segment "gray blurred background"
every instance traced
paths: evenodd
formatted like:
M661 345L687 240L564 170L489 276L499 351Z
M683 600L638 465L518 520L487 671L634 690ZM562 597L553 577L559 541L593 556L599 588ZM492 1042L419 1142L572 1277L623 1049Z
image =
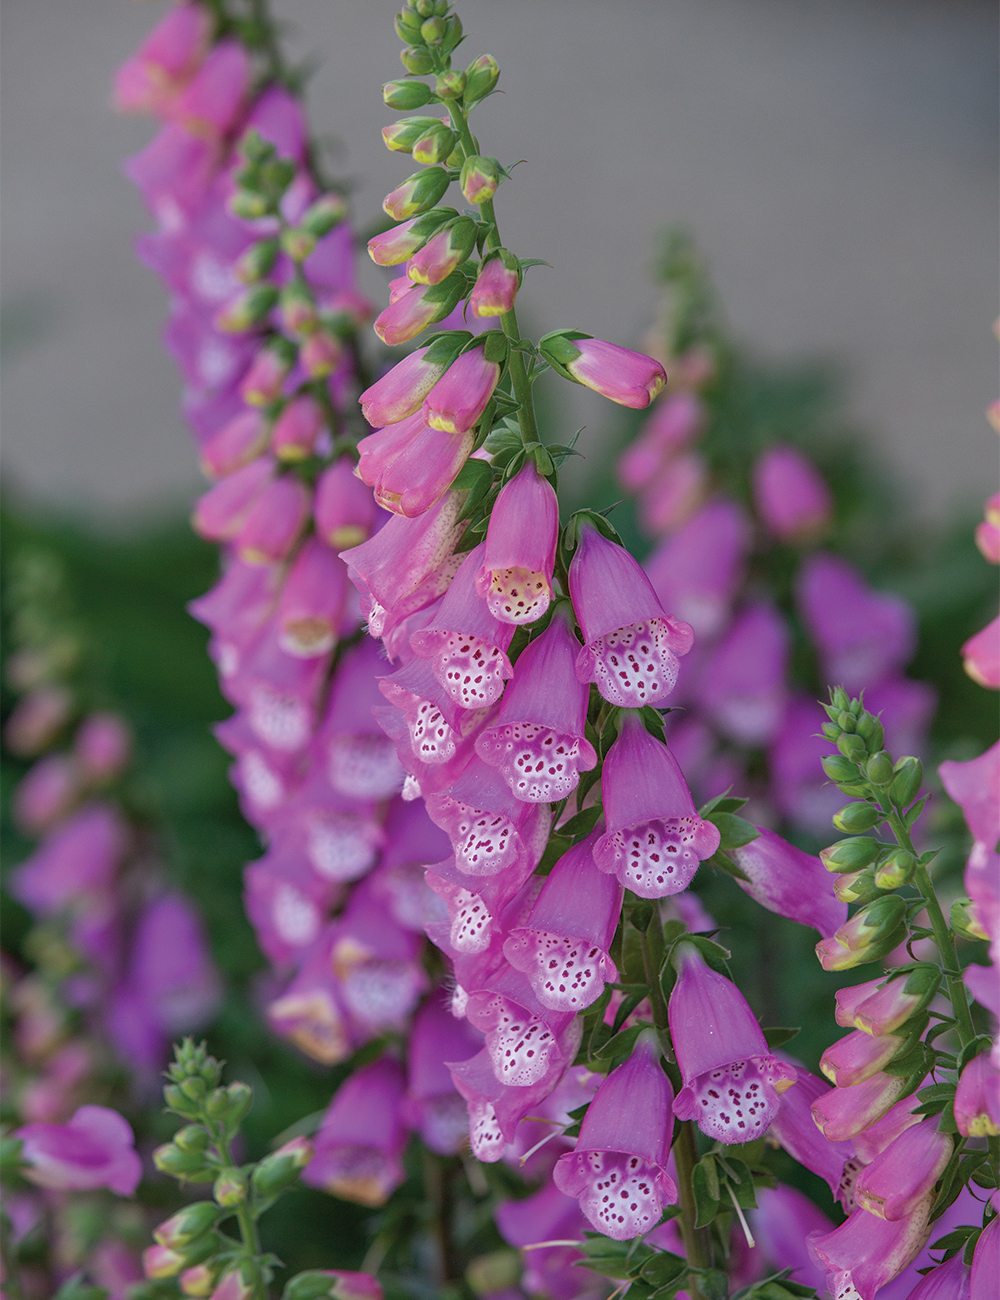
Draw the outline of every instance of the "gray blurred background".
M468 59L488 50L500 60L504 92L477 112L483 147L506 163L523 159L497 208L505 243L553 265L532 270L520 301L536 330L571 325L622 343L636 343L654 311L650 268L660 228L677 222L691 226L708 258L732 326L761 353L777 359L825 356L846 372L849 415L869 432L928 515L993 491L998 449L982 413L996 394L996 63L997 11L988 0L460 0ZM179 380L158 339L167 308L160 284L132 257L132 238L150 222L119 164L151 138L151 121L116 117L108 107L111 74L164 11L164 4L114 0L5 0L2 22L3 187L4 459L8 488L113 519L185 499L198 485L189 437L177 414ZM298 56L314 50L323 58L308 97L315 131L337 137L336 171L353 179L362 223L408 168L381 146L378 129L394 116L381 104L379 85L400 72L391 0L275 0ZM608 408L574 389L567 414L597 437ZM382 302L382 281L371 267L364 285Z

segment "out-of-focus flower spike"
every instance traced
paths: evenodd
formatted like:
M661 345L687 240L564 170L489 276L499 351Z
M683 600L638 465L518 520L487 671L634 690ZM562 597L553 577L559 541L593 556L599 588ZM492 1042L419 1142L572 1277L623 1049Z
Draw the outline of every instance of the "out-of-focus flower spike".
M967 675L978 684L988 689L1000 689L1000 615L983 629L965 642L961 648L964 669Z
M832 510L832 500L825 482L809 459L790 445L775 445L765 450L755 464L753 472L753 486L755 505L768 531L782 541L801 543L815 541L828 528Z
M372 492L355 475L353 462L347 457L341 457L322 471L316 482L313 510L317 532L334 550L339 552L360 545L370 536L375 522L376 510Z
M757 839L731 852L733 860L749 879L735 878L736 883L762 906L775 913L805 925L812 925L823 935L843 924L847 918L847 907L834 896L830 878L818 857L803 852L767 828L759 826Z
M253 502L234 540L239 556L250 563L270 563L285 558L296 542L309 516L311 504L311 492L297 477L285 474L267 484Z
M654 589L664 608L676 611L676 615L691 625L696 637L713 638L722 628L728 615L730 604L742 578L745 559L751 543L749 523L743 510L734 502L721 499L708 503L678 532L654 552L644 566Z
M204 59L211 38L212 20L208 11L198 3L182 3L174 6L128 59L117 70L114 81L114 104L120 112L149 112L164 116L170 112L178 95L191 79Z
M278 608L281 647L289 653L298 657L308 658L327 653L336 645L348 594L348 582L346 566L326 543L313 536L306 540L295 558L283 588Z
M271 435L271 449L281 462L294 462L302 460L312 454L318 437L325 424L325 418L319 403L310 394L301 394L285 406L275 423Z

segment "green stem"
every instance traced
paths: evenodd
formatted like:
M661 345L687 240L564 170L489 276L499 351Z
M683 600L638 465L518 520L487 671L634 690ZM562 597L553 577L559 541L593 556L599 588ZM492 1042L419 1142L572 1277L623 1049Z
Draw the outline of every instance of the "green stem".
M960 971L954 940L943 913L927 868L918 862L914 875L914 882L924 901L937 947L943 963L949 996L958 1025L958 1032L964 1048L976 1038L966 989ZM888 812L887 821L900 847L917 857L908 828L897 812Z
M261 1255L261 1246L257 1224L245 1200L234 1210L243 1245L247 1253L257 1262ZM220 1154L229 1166L234 1165L224 1125L220 1123L217 1143ZM258 1267L255 1271L254 1290L252 1300L266 1300L266 1293Z
M540 441L534 409L532 391L522 353L512 348L509 357L509 369L514 395L519 404L518 420L523 444ZM479 152L468 125L467 117L455 103L448 104L453 125L459 137L465 157L475 155ZM492 250L502 247L493 203L492 198L478 205L481 215L490 228L486 238L486 246ZM501 329L512 343L520 342L520 332L514 307L500 316Z

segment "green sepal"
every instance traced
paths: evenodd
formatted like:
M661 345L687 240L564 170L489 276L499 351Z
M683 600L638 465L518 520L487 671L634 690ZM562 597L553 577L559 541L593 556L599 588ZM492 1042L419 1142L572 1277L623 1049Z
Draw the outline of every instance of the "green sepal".
M469 495L458 518L458 523L471 516L485 499L493 485L493 470L491 465L484 461L470 458L465 463L450 486L450 490L468 491Z
M624 547L624 544L620 536L604 515L589 509L582 509L573 513L563 531L561 544L564 552L568 557L575 549L578 543L581 529L585 525L595 527L606 539Z
M723 851L718 851L709 858L705 860L705 864L713 867L737 879L750 883L750 879Z
M592 1059L602 1061L613 1060L618 1057L625 1058L630 1055L639 1036L650 1027L648 1023L639 1023L614 1035L592 1055Z
M721 1192L719 1176L714 1156L710 1154L701 1158L692 1171L692 1189L695 1202L696 1215L695 1228L703 1228L712 1223L720 1209Z
M748 800L744 798L730 796L731 787L723 793L706 802L698 811L701 818L706 820L715 811L735 813L745 806Z
M602 814L603 810L598 804L576 814L563 823L553 833L560 838L571 840L574 844L587 837L595 827Z
M762 1029L769 1048L774 1049L782 1046L793 1039L800 1031L800 1027L774 1027Z
M760 832L751 822L733 813L716 811L706 819L712 822L720 832L720 850L727 851L744 846L759 837Z

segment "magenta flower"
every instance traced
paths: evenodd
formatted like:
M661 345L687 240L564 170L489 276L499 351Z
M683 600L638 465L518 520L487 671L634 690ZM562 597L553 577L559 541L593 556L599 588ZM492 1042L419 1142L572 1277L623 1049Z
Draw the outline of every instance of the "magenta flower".
M826 1181L833 1196L848 1212L854 1208L853 1184L861 1162L856 1158L854 1144L851 1140L832 1141L827 1139L816 1125L811 1110L812 1101L828 1092L827 1082L795 1063L796 1083L781 1094L777 1111L771 1122L768 1134L799 1163Z
M180 894L168 894L150 903L144 910L135 931L128 977L129 986L142 1002L148 1016L167 1040L204 1027L216 1012L222 993L221 981L212 959L202 921L191 903Z
M919 967L908 974L890 979L883 977L836 991L836 1020L841 1026L856 1028L876 1037L893 1033L903 1025L915 1011L926 1005L938 987L939 977L934 967Z
M415 659L400 670L379 680L379 690L392 707L373 710L376 720L395 745L399 760L411 779L417 782L422 796L448 789L474 758L474 744L478 719L462 712L449 697L425 661Z
M475 427L489 402L500 377L501 369L499 363L486 359L484 347L474 347L462 353L451 365L430 391L423 403L423 417L431 428L452 434L469 432Z
M200 467L209 479L219 479L242 467L258 457L267 448L271 430L260 412L255 410L245 410L225 424L201 445L199 452Z
M412 352L362 393L359 399L364 417L373 428L382 428L405 419L419 411L425 398L447 369L446 364L430 362L424 359L429 348L423 347Z
M275 463L270 457L265 456L251 462L222 479L200 498L196 504L192 520L194 530L204 539L218 542L232 540L241 529L255 503L268 485L273 482Z
M357 1045L353 1042L346 1012L341 1001L339 984L330 967L329 943L320 941L310 953L299 971L281 994L266 1006L266 1018L272 1029L312 1059L326 1066L336 1064L348 1057Z
M282 650L296 657L311 658L328 653L336 646L344 623L345 607L349 589L346 566L325 542L314 536L307 539L297 554L286 579L278 606L279 639Z
M540 346L545 359L556 362L562 372L583 385L619 404L636 409L646 409L666 384L666 374L661 364L652 358L608 342L593 338L568 339L564 336L543 339Z
M970 1300L988 1300L997 1278L1000 1274L1000 1217L994 1216L984 1229L975 1247L971 1269L970 1282Z
M530 1086L514 1086L501 1082L495 1073L490 1052L485 1048L468 1060L448 1063L456 1089L465 1100L468 1109L470 1149L476 1158L486 1163L495 1163L503 1157L506 1144L513 1140L518 1124L552 1093L565 1072L567 1063L578 1049L580 1038L578 1022L574 1021L560 1035L561 1050L551 1055L550 1062L536 1083Z
M306 393L295 398L284 407L274 425L271 437L272 452L283 462L292 462L303 460L311 454L325 422L323 412L315 398Z
M113 779L123 771L130 759L132 736L127 724L115 714L107 712L95 712L85 718L76 732L73 749L74 757L84 775L89 781L102 782Z
M203 60L210 44L212 25L211 15L197 3L181 3L171 9L134 52L117 70L114 81L114 104L119 111L154 113L162 117L169 114L180 92L192 78Z
M932 1190L951 1157L954 1143L950 1134L938 1132L936 1119L931 1118L909 1127L897 1137L860 1172L855 1187L855 1200L865 1211L890 1221L909 1218Z
M939 765L938 772L947 793L962 809L967 825L974 838L992 849L1000 838L1000 741L976 758L963 762L949 760Z
M239 393L248 406L267 407L279 399L292 366L292 356L283 349L268 344L257 352L240 382Z
M543 1005L557 1011L580 1011L599 998L605 983L617 979L617 970L608 952L619 921L624 890L617 880L595 869L592 850L596 832L561 856L547 877L524 926L511 930L504 944L504 953L511 965L527 975L536 996Z
M895 1104L906 1085L906 1078L877 1073L865 1081L851 1086L836 1087L816 1098L811 1108L816 1125L828 1140L837 1142L856 1137L886 1115Z
M691 625L696 637L711 637L720 631L726 620L733 597L742 579L746 555L750 546L749 524L744 512L736 503L718 498L704 506L680 531L654 551L645 566L648 577L663 607L675 610L678 617Z
M570 595L585 641L577 660L577 675L582 682L596 682L602 697L621 708L636 708L665 701L676 683L678 668L677 656L687 654L694 640L690 626L666 615L649 581L635 559L624 548L604 538L594 527L584 526L569 571Z
M758 839L733 851L733 860L750 880L735 879L736 883L757 902L768 910L804 925L813 926L823 935L833 932L847 920L847 905L835 898L831 878L818 857L801 851L766 827L758 827Z
M699 817L679 766L667 746L648 733L639 714L630 712L623 717L621 732L604 761L602 784L607 831L594 845L594 860L601 872L616 874L621 883L644 898L660 898L687 888L701 861L713 855L721 843L718 828Z
M828 553L818 552L805 559L797 581L797 599L802 616L820 652L825 681L845 686L848 692L864 689L891 675L911 657L915 643L915 620L910 606L898 596L871 590L860 575L845 561Z
M1000 615L983 629L965 642L961 648L964 670L973 681L987 689L1000 690Z
M824 1285L825 1275L808 1254L807 1239L810 1234L826 1234L832 1230L833 1224L811 1199L796 1188L779 1183L775 1188L763 1187L756 1191L757 1208L748 1214L754 1237L768 1264L768 1271L790 1269L790 1280L801 1285L812 1286L821 1291Z
M473 315L480 318L488 318L502 315L513 309L520 284L520 275L517 266L508 264L514 260L502 251L496 255L485 259L481 264L476 281L469 298L469 306Z
M128 847L128 831L113 807L102 804L93 804L84 808L48 836L11 875L9 887L11 894L33 913L44 916L54 915L68 906L84 906L109 892Z
M493 616L506 623L519 624L535 622L546 612L552 597L552 581L559 526L557 497L550 483L539 475L534 460L529 460L514 478L501 488L489 520L483 566L477 578L477 590L484 597Z
M500 1235L510 1245L521 1249L550 1241L562 1242L578 1240L583 1244L582 1232L586 1221L575 1198L565 1196L552 1182L545 1182L541 1189L524 1199L503 1201L496 1207L495 1220ZM582 1290L587 1286L576 1263L583 1258L582 1251L571 1246L559 1245L523 1250L522 1288L531 1296L543 1295L555 1300L595 1300L601 1292L598 1284Z
M14 790L12 798L12 811L18 826L32 834L38 834L66 817L81 795L82 779L76 763L67 754L57 753L48 755L36 761Z
M252 75L250 57L243 45L236 40L226 39L215 45L178 98L171 114L193 134L220 138L232 129L243 110Z
M104 1107L87 1105L79 1108L66 1125L40 1123L30 1124L15 1130L12 1136L22 1141L22 1157L26 1165L25 1176L38 1186L57 1191L85 1191L106 1188L122 1196L132 1196L142 1176L141 1160L136 1152L133 1131L125 1119L115 1111Z
M654 1228L661 1217L663 1206L677 1201L677 1187L666 1168L672 1130L672 1088L659 1062L659 1053L652 1035L640 1037L629 1060L610 1073L599 1088L584 1117L575 1150L560 1157L553 1178L559 1190L578 1199L583 1212L594 1228L615 1240L628 1240Z
M929 1235L928 1217L933 1197L928 1197L910 1217L890 1222L858 1209L846 1221L830 1233L809 1235L808 1245L812 1258L826 1271L826 1286L831 1296L862 1300L873 1300L878 1290L900 1273L918 1255Z
M497 768L516 798L537 803L552 803L565 797L578 786L580 772L592 769L597 763L596 753L584 734L589 690L576 679L575 666L579 646L562 614L558 610L547 629L523 650L515 666L513 678L502 699L496 724L484 730L476 741L476 752L485 763Z
M351 1074L337 1091L326 1111L315 1141L315 1155L301 1176L304 1183L366 1206L381 1206L405 1177L401 1158L406 1139L402 1110L406 1087L403 1069L392 1057L383 1056Z
M893 1058L906 1041L904 1037L893 1034L886 1034L876 1038L858 1029L839 1039L824 1051L820 1061L820 1067L824 1075L838 1087L849 1087L862 1083L881 1071Z
M285 474L267 484L253 502L235 538L235 545L241 558L251 563L268 563L284 559L290 552L305 525L311 511L311 493L304 483L293 475Z
M426 884L446 905L448 921L432 923L427 932L436 945L457 955L472 955L488 952L496 935L526 920L524 916L506 917L505 910L509 904L515 909L519 895L538 863L548 834L549 818L543 816L538 819L535 835L510 864L493 876L473 878L461 870L454 859L437 863L426 872Z
M371 492L354 474L353 462L348 457L341 457L323 471L316 482L313 511L316 532L337 552L362 544L372 533L376 515L376 508Z
M435 285L417 285L407 280L408 287L385 308L374 322L375 334L388 346L397 346L407 342L429 325L444 319L457 304L465 287L464 276L454 275Z
M442 1004L439 996L431 996L415 1015L409 1037L407 1063L408 1087L406 1114L408 1123L418 1131L425 1144L439 1155L456 1155L468 1138L468 1111L463 1098L456 1091L447 1062L464 1060L481 1050L482 1039L466 1020L455 1018Z
M820 760L830 753L830 745L819 732L827 717L815 701L804 695L792 699L784 715L780 729L769 750L769 763L771 775L771 794L781 813L797 826L819 837L830 835L830 818L843 803L843 794L825 779Z
M965 1066L960 1077L954 1101L954 1112L959 1134L969 1137L997 1136L1000 1132L1000 1072L986 1053L980 1053Z
M808 458L791 446L777 444L766 449L756 462L753 472L754 504L768 531L781 541L801 543L814 540L829 526L832 511L832 501L826 483Z
M426 807L432 821L448 834L454 848L456 865L470 876L492 876L510 866L528 851L528 844L547 811L517 798L500 775L477 758L446 792L429 794Z
M705 501L709 487L710 473L707 461L699 451L684 452L668 460L643 490L639 502L639 517L643 530L655 536L670 534L685 525Z
M689 444L697 435L704 421L704 409L698 397L687 390L664 396L644 423L641 434L623 451L618 463L618 478L621 485L628 492L635 493L646 487L674 454Z
M473 446L473 436L470 432L442 433L429 427L421 413L364 437L358 445L359 457L358 473L362 480L373 487L377 503L387 510L413 518L424 513L440 500L469 456Z
M707 1136L724 1143L742 1143L763 1135L778 1112L780 1094L797 1081L795 1068L771 1054L762 1031L745 999L733 983L708 967L695 945L686 942L680 946L678 975L668 1006L670 1030L684 1085L676 1100L673 1112L681 1119L694 1120Z
M506 653L514 634L513 626L496 618L476 590L476 579L482 565L486 547L481 544L465 556L432 621L411 635L410 644L415 654L429 662L434 675L454 703L465 709L478 709L494 704L503 692L504 684L514 673Z
M773 738L780 724L787 698L785 682L790 648L790 632L780 614L770 604L756 603L749 606L738 616L700 674L697 685L697 694L706 712L720 730L738 743L751 747L764 744Z
M264 956L276 966L283 966L304 954L318 939L330 907L338 892L336 882L317 873L304 854L279 843L258 861L250 863L243 871L243 903Z
M1000 493L995 493L984 505L984 519L975 529L976 545L985 559L991 564L1000 564Z
M516 1088L528 1088L549 1078L559 1079L572 1062L572 1055L567 1055L565 1034L573 1019L573 1013L558 1013L548 1008L538 1000L527 978L520 972L510 967L502 967L479 987L469 990L466 1014L471 1023L485 1034L485 1044L497 1079L505 1085Z
M476 237L476 227L469 218L460 217L447 223L433 234L412 256L406 268L408 279L420 284L433 285L441 283L466 260L475 247Z
M960 1251L944 1263L926 1273L909 1294L905 1300L969 1300L971 1268L963 1262L963 1252Z
M327 713L315 740L317 760L324 764L326 776L333 789L352 798L366 800L385 799L398 791L402 781L402 772L390 740L380 733L372 713L372 706L382 701L376 676L384 665L372 640L366 640L351 649L342 659L333 683Z

